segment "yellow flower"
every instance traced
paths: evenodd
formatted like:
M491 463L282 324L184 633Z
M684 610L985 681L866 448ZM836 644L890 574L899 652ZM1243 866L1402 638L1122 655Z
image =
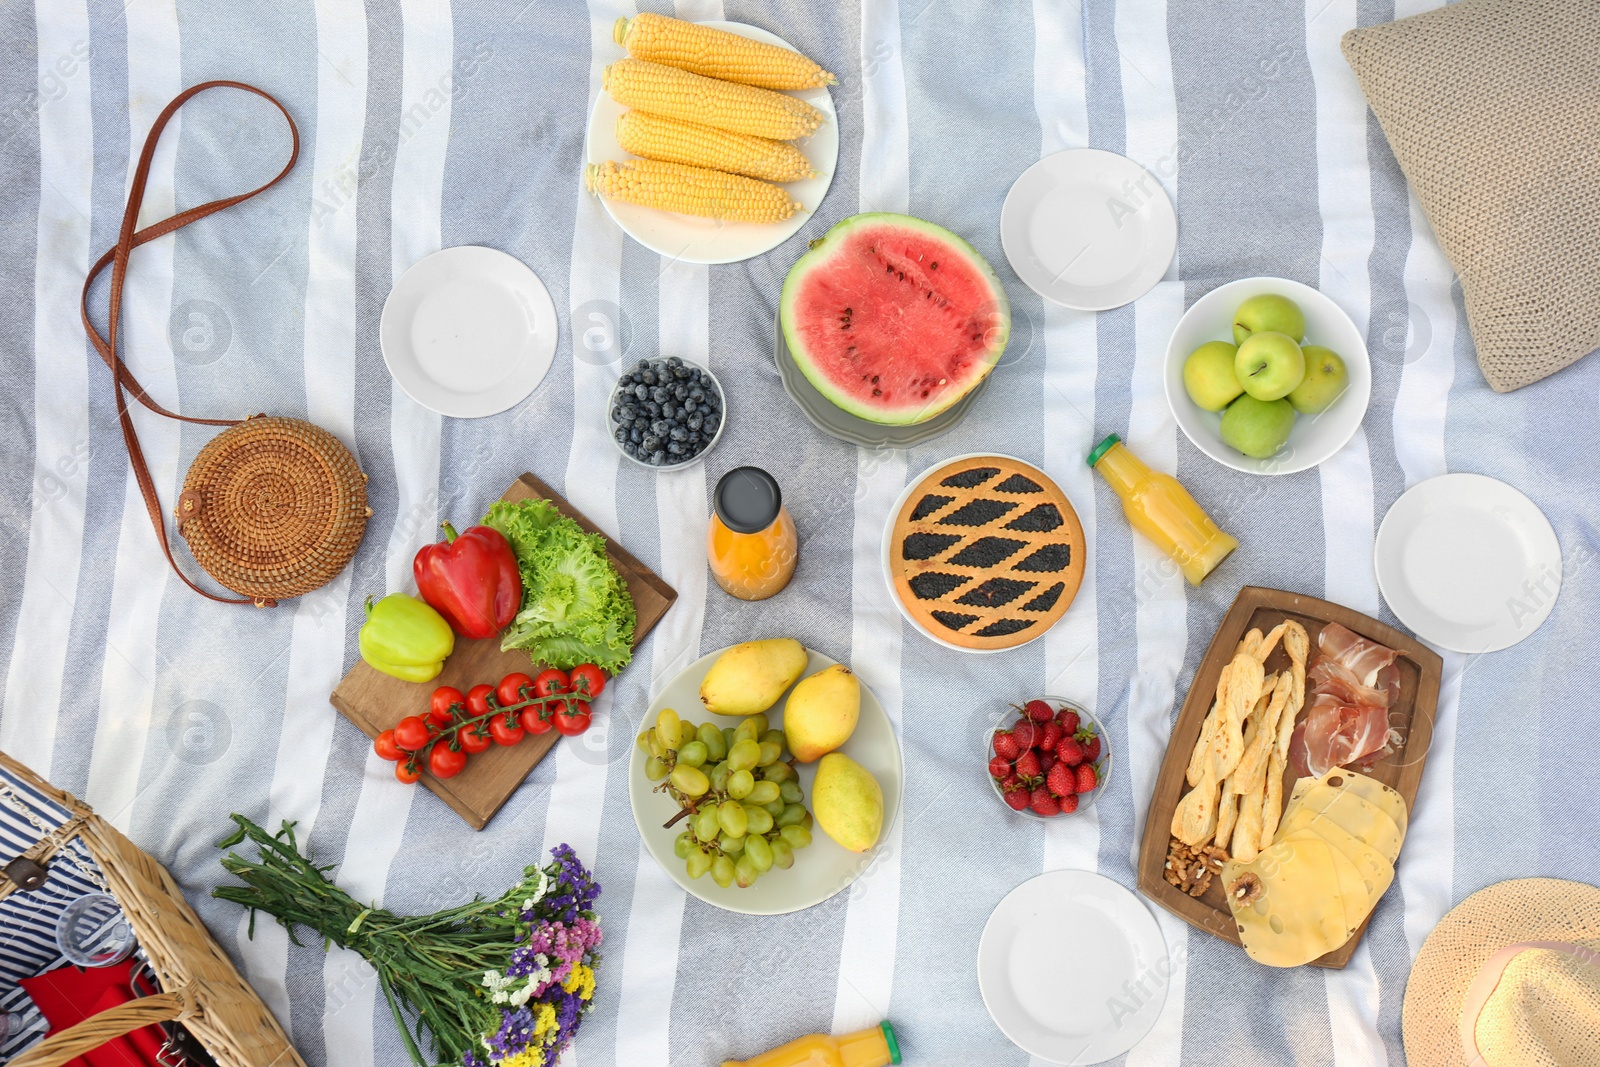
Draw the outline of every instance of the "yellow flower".
M508 1058L498 1061L496 1067L543 1067L544 1059L544 1053L542 1048L538 1046L530 1046L522 1051Z
M556 1030L558 1026L557 1014L555 1008L549 1004L539 1004L535 1011L535 1022L532 1040L534 1044L544 1044L546 1035Z
M581 964L576 964L562 984L562 989L568 993L577 993L584 1001L592 998L595 986L595 977L591 967Z

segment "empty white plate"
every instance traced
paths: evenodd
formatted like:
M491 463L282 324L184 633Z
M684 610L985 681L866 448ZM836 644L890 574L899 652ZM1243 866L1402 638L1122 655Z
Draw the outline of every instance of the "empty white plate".
M548 372L557 346L559 327L553 302L541 280L522 262L503 252L478 245L447 248L421 259L400 277L386 300L380 323L380 343L387 368L403 390L419 404L443 415L464 418L489 416L510 408L529 395Z
M1173 965L1156 919L1132 892L1107 877L1088 871L1061 870L1044 873L1017 887L1001 901L986 924L978 949L978 977L983 1001L998 1027L1020 1048L1039 1059L1070 1065L1096 1064L1127 1052L1153 1028L1164 1003Z
M788 93L821 110L826 120L816 132L795 143L818 176L782 186L805 209L784 221L769 223L728 222L602 199L603 206L624 232L644 246L672 260L697 264L723 264L745 260L774 249L796 233L816 212L828 190L838 161L839 137L837 116L827 88L816 88ZM616 123L626 109L603 91L598 93L590 114L587 130L586 162L592 164L613 160L620 162L634 158L623 151L615 136ZM798 52L779 36L753 25L726 21L704 21L704 25Z
M1007 195L1001 214L1001 241L1008 260L1022 281L1041 296L1070 308L1092 311L1111 309L1133 301L1153 287L1167 271L1177 246L1177 222L1172 204L1157 177L1127 157L1101 150L1080 149L1057 152L1038 161L1019 177Z
M1541 625L1555 605L1563 577L1560 544L1547 518L1527 496L1504 482L1479 474L1453 473L1422 481L1403 494L1385 515L1375 541L1375 573L1383 597L1398 618L1422 638L1452 651L1475 654L1500 650L1521 641Z

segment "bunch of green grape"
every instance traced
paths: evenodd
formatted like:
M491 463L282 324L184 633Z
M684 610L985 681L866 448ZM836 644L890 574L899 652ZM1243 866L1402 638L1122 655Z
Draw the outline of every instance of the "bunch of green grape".
M771 729L764 713L748 717L733 728L685 721L671 708L661 710L653 727L638 734L637 743L646 754L645 775L679 803L689 827L673 843L676 856L685 861L688 875L695 880L709 873L718 886L747 888L771 868L788 869L794 864L794 852L812 843L813 815L803 806L804 796L797 772L786 758L786 739L781 730Z

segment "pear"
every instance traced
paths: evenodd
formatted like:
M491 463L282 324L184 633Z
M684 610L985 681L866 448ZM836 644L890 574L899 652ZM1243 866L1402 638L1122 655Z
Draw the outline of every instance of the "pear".
M812 788L813 812L816 823L832 838L845 848L858 853L865 852L875 845L881 833L884 813L882 788L870 772L844 754L833 752L821 757Z
M718 715L744 717L764 712L775 704L803 672L808 662L807 652L798 640L782 638L741 643L723 652L714 663L700 685L700 700L707 710Z
M809 763L842 746L857 726L860 704L860 684L853 672L842 664L835 664L797 683L789 698L784 713L783 726L789 749L799 762Z

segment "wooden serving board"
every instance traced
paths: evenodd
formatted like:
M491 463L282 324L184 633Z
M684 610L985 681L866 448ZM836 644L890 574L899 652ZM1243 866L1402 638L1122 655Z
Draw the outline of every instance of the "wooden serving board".
M428 683L409 683L378 671L359 659L329 697L335 708L371 738L411 714L425 715L433 689L449 684L465 692L478 683L497 684L504 675L520 670L535 675L538 669L525 650L501 651L499 638L468 640L459 637L440 675ZM477 829L482 829L562 735L553 729L510 747L495 745L480 754L469 756L466 768L456 777L441 781L424 768L421 782ZM533 497L547 499L587 531L605 536L608 557L628 587L636 608L635 649L665 614L677 597L674 590L536 477L524 473L501 498L512 503Z
M1405 633L1349 608L1309 596L1246 585L1224 617L1196 673L1173 729L1148 810L1138 865L1138 886L1146 896L1193 926L1235 944L1241 944L1219 877L1214 877L1205 894L1195 899L1163 880L1173 812L1187 788L1185 777L1189 759L1215 696L1221 672L1233 660L1239 640L1253 627L1266 633L1284 619L1294 618L1308 630L1311 652L1308 667L1318 661L1318 637L1324 624L1334 622L1399 652L1400 696L1390 715L1391 725L1405 736L1404 744L1365 773L1397 790L1412 809L1431 740L1443 666L1439 656ZM1365 932L1366 922L1342 947L1314 961L1312 965L1337 969L1346 966ZM1289 669L1289 659L1281 643L1264 664L1268 673ZM1296 776L1292 766L1286 771L1283 795L1287 804Z

